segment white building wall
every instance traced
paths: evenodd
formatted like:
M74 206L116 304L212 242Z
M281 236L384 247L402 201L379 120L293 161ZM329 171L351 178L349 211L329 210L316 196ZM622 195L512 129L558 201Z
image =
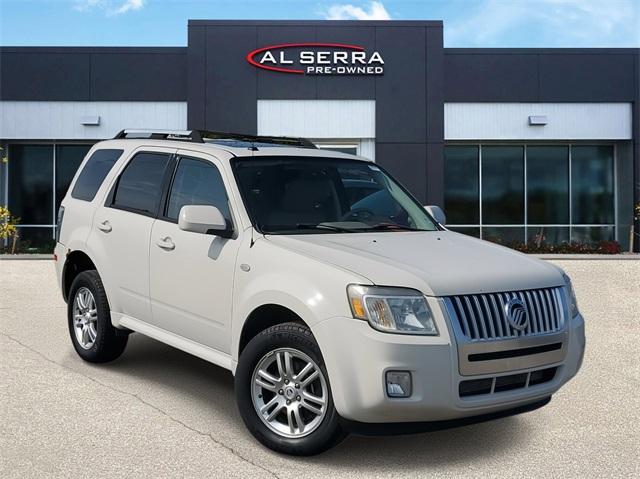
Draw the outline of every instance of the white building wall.
M258 100L258 135L291 136L311 138L340 139L352 139L375 138L375 100Z
M1 101L0 106L0 140L21 139L66 139L90 140L111 138L119 131L126 128L186 129L187 121L187 102L79 102L57 101ZM88 116L100 116L100 124L96 126L87 126L82 124L82 118Z
M445 140L624 140L632 138L632 109L630 103L445 103ZM547 116L547 125L529 125L529 116L542 116Z

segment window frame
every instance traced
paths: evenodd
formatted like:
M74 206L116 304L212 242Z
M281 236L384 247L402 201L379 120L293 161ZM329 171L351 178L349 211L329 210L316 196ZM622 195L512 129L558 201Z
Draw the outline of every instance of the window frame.
M175 152L161 151L156 151L149 149L141 149L139 150L134 150L121 169L118 173L117 177L111 186L108 194L105 200L104 207L119 210L152 218L157 219L161 208L176 160L176 156ZM123 175L132 162L139 154L151 154L167 156L169 158L165 167L160 188L160 197L155 212L148 212L144 210L114 204L116 193Z

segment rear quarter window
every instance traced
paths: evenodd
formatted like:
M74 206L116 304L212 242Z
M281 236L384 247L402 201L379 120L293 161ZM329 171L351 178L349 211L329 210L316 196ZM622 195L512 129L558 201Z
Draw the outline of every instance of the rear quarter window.
M87 161L78 178L71 193L72 198L88 201L92 201L105 178L113 166L118 160L124 151L120 149L101 149L94 152Z

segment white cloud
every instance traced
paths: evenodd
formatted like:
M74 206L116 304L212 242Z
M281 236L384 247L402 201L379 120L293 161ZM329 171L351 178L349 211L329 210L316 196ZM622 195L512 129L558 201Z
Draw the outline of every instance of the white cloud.
M81 12L85 12L97 9L104 11L108 15L118 15L143 8L145 4L145 0L75 0L74 3L73 9Z
M445 23L444 32L446 46L543 46L553 47L562 46L638 46L640 42L640 8L635 0L548 0L524 1L484 0L466 15ZM628 45L630 38L634 45Z
M120 7L115 10L114 14L120 14L125 13L131 10L137 10L141 9L144 5L144 0L126 0Z
M323 12L324 17L329 20L389 20L392 18L382 3L377 1L371 1L367 9L366 7L355 6L351 4L335 4L331 6Z

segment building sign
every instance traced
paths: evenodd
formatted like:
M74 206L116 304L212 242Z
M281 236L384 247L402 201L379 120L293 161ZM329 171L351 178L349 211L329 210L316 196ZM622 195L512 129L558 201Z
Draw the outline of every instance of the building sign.
M248 53L245 59L253 66L261 69L278 72L308 75L382 75L384 71L384 60L378 51L367 52L363 46L332 43L296 43L276 45L259 48Z

